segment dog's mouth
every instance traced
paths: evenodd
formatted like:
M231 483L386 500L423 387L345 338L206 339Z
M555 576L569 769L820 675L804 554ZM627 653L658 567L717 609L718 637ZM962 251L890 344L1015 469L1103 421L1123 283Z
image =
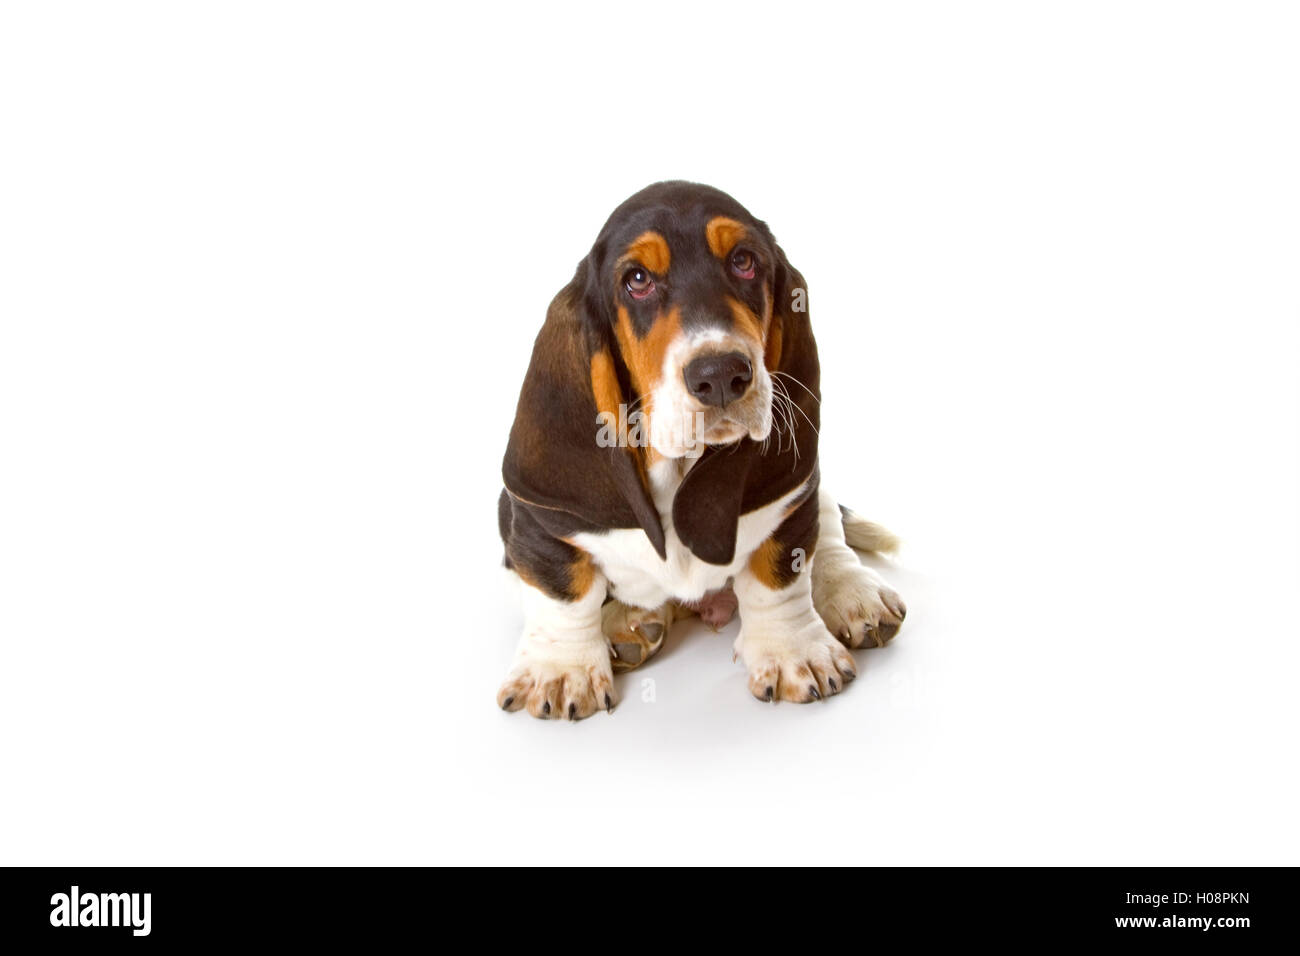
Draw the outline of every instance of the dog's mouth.
M773 426L773 389L768 372L760 367L756 371L753 382L742 397L721 407L711 407L698 402L693 403L694 431L700 443L711 446L732 444L747 437L760 442L766 440Z
M722 445L734 443L747 435L750 429L734 420L727 418L705 428L700 437L705 445Z

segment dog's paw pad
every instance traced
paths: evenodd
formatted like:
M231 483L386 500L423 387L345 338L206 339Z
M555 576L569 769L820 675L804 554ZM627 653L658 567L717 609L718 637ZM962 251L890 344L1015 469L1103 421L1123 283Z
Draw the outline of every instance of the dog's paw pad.
M613 669L619 672L630 670L642 664L661 649L674 616L671 603L652 610L635 608L614 600L606 603L602 609L602 631L609 642Z

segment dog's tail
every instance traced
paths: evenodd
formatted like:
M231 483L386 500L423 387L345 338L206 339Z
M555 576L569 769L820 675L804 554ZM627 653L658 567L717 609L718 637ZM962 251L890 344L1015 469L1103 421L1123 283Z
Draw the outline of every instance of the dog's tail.
M840 505L846 542L850 547L864 551L891 553L897 551L901 542L895 534L884 527L866 519L844 506Z

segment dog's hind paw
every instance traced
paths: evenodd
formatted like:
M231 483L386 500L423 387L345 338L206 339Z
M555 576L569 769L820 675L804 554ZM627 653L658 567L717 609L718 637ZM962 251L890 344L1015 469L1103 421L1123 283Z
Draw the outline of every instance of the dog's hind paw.
M666 603L657 608L648 610L632 607L612 599L602 607L602 631L609 642L614 672L621 672L633 669L646 661L661 649L668 631L675 617L675 609L672 603Z

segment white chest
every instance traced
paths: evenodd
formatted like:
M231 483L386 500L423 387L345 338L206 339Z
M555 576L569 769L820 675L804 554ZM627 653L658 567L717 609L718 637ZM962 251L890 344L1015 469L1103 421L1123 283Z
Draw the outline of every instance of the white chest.
M664 459L651 468L649 477L654 500L663 524L667 557L662 561L644 532L639 529L623 529L597 533L580 533L570 540L591 555L609 582L612 594L625 604L643 608L654 608L671 599L686 601L698 600L708 592L722 587L745 566L752 552L779 527L789 504L799 496L803 488L797 488L781 498L739 518L735 556L731 564L723 566L706 563L695 556L681 541L672 524L672 501L692 460Z

